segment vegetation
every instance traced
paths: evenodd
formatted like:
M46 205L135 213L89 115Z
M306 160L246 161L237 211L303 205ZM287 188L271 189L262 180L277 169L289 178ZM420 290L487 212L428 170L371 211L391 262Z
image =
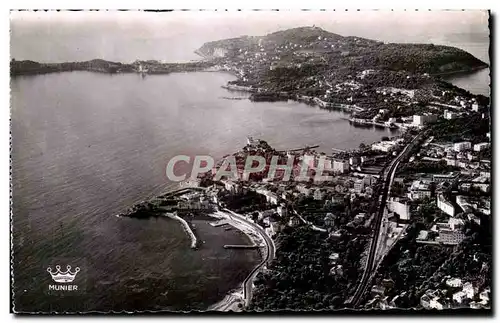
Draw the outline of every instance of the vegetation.
M360 273L360 256L366 246L366 240L360 237L354 238L346 234L335 241L329 240L327 234L314 231L305 226L294 227L288 227L278 235L276 258L267 272L258 275L255 283L256 287L250 310L280 310L291 309L298 310L331 309L342 308L344 302L355 287ZM329 258L333 251L339 253L339 258L334 265ZM331 268L341 264L341 269L331 272Z

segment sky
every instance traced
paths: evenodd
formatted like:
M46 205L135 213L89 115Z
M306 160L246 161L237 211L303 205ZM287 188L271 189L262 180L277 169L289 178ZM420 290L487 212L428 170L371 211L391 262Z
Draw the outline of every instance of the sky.
M44 62L78 61L99 58L124 62L130 62L136 59L157 59L167 61L184 61L200 58L192 52L208 41L245 35L257 36L289 28L315 25L329 31L345 36L356 36L391 42L413 42L452 45L463 44L462 48L483 60L489 59L484 44L488 43L489 32L488 25L488 12L475 10L463 11L377 11L373 10L353 11L296 11L243 11L239 12L209 11L178 11L166 13L160 13L136 11L26 12L11 11L11 57L18 59L29 59Z

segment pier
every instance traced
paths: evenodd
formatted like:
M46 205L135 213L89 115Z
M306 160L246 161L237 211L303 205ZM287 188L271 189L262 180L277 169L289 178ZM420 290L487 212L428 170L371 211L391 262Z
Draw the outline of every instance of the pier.
M314 149L319 147L319 145L316 145L312 146L306 146L302 148L298 148L286 150L277 151L281 153L289 152L293 152L302 151L310 149Z
M228 221L224 219L222 220L221 220L213 222L210 223L211 226L216 227L222 226L230 223L228 222L230 221Z
M182 224L184 229L191 239L191 248L194 249L197 247L197 239L194 233L188 223L183 219L176 214L174 213L166 213L165 215L170 218L178 221Z
M253 245L224 245L224 248L227 249L257 249L259 246L255 244Z

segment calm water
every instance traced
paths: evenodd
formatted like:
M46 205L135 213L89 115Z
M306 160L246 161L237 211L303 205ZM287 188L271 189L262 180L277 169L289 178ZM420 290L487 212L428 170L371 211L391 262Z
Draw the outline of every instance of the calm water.
M253 103L248 100L228 100L221 98L242 95L224 90L220 86L234 77L221 73L196 73L141 77L137 75L110 75L81 72L65 73L16 78L11 81L12 95L12 139L14 239L15 261L15 296L18 310L91 310L174 309L205 308L221 299L227 291L238 286L260 258L256 251L232 251L221 248L225 243L244 243L246 238L236 232L210 227L206 221L196 220L197 234L207 243L198 251L189 250L189 241L177 222L165 219L147 220L120 218L113 216L136 202L155 195L170 185L164 175L164 169L170 157L179 154L209 154L219 158L246 145L246 136L251 135L268 140L274 147L285 149L305 145L320 144L319 150L330 152L332 148L355 148L362 142L373 142L391 133L385 130L354 128L342 119L343 113L322 110L299 103ZM81 266L78 280L87 290L73 297L46 295L50 277L45 268L57 265Z

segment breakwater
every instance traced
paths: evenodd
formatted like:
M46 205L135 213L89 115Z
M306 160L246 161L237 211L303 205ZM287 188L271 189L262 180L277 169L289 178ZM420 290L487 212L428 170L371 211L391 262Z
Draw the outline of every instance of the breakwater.
M191 240L191 248L194 249L197 247L197 239L194 233L189 225L185 220L174 213L165 213L165 217L166 216L174 220L181 222L182 225L187 234L190 236Z

